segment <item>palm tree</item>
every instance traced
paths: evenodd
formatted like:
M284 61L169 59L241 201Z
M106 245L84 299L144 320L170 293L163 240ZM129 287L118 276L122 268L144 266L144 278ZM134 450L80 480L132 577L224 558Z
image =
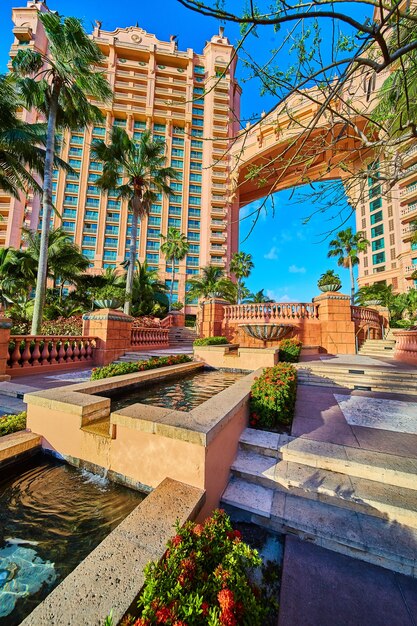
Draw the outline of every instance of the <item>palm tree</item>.
M89 266L89 261L81 252L77 245L73 243L65 231L59 228L48 233L47 252L46 276L52 279L55 287L60 283L60 301L62 298L62 292L65 282L75 284L79 278L86 270ZM39 233L25 230L24 237L27 247L20 255L22 262L22 267L27 267L24 271L28 280L35 279L36 274L36 270L40 261L42 245L42 238Z
M167 288L163 282L159 281L157 271L149 269L146 260L142 263L137 261L133 280L132 307L136 316L149 315L153 310L156 303L166 306L168 305L168 299L166 295Z
M237 303L240 304L243 296L243 290L244 286L243 282L243 278L247 278L250 274L254 266L252 259L252 254L242 252L237 252L233 254L230 262L229 271L236 276L237 282Z
M103 173L96 181L96 185L105 190L115 192L119 199L127 199L129 208L132 212L132 221L128 268L126 282L126 296L124 308L125 313L130 314L133 284L133 277L137 254L137 232L139 219L148 215L152 205L157 199L157 192L169 195L172 191L167 180L179 177L173 168L166 166L165 142L160 140L154 140L148 130L142 134L139 142L133 141L122 128L114 127L112 132L110 145L101 140L97 140L92 143L92 155L104 164ZM119 185L119 178L123 178L126 181Z
M195 278L188 280L187 300L215 298L215 297L222 298L230 302L234 301L236 297L236 285L229 278L225 276L223 270L218 267L209 265L201 269L201 275Z
M359 263L358 252L365 252L370 242L365 238L363 233L361 232L354 234L349 226L346 230L340 231L335 239L329 242L329 248L328 257L338 257L338 265L349 269L351 285L351 304L354 305L355 293L355 279L353 269L353 267Z
M169 303L169 312L172 308L175 273L175 263L180 260L184 259L189 249L189 243L186 236L174 227L169 227L166 235L160 235L164 242L161 246L161 251L164 255L168 263L170 261L172 265L172 277L170 286Z
M45 139L45 127L41 124L28 124L18 119L17 114L19 103L15 88L15 83L10 76L0 76L0 187L14 197L19 199L19 194L28 190L41 191L39 184L28 170L38 174L43 172L45 151L39 146Z
M110 100L112 93L103 71L97 70L104 57L99 47L86 33L80 20L73 17L63 18L55 12L38 13L38 18L42 25L48 42L48 51L43 54L34 49L19 50L12 62L13 71L19 79L19 89L28 109L34 107L44 114L47 120L47 129L45 159L43 178L43 214L40 253L36 285L35 305L32 323L32 334L39 334L41 326L46 287L48 239L52 209L52 188L53 160L57 126L76 128L101 119L102 115L98 108L89 103L87 95L104 102Z
M12 297L16 296L19 290L18 288L18 283L21 283L21 278L19 269L16 263L16 259L15 250L12 248L0 248L0 303L5 309L12 301Z
M264 294L264 289L262 289L257 292L254 293L250 293L246 299L243 301L246 303L267 303L274 302L266 296Z

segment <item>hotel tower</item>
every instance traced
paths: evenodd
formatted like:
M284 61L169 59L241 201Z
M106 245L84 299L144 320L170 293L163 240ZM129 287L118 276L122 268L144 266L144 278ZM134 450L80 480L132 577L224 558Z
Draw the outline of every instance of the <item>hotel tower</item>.
M187 279L199 273L200 268L210 264L226 270L231 255L238 247L238 207L229 194L229 171L231 158L228 153L230 139L238 132L241 90L235 79L236 55L222 31L207 42L201 55L190 49L179 51L174 35L169 42L160 41L137 26L106 32L98 21L91 36L104 54L103 66L113 91L113 99L110 105L92 101L102 109L105 117L102 124L65 133L60 138L61 157L68 162L76 173L54 170L53 201L61 217L54 215L51 220L51 228L62 227L90 261L92 273L100 273L106 268L118 268L128 255L131 221L126 201L119 201L116 196L101 193L95 182L102 170L102 164L90 157L91 140L98 139L109 140L112 126L124 128L130 136L138 140L146 128L166 143L167 163L178 171L178 179L170 184L174 193L169 197L159 196L148 217L141 221L138 236L139 259L158 271L161 279L170 285L171 269L160 251L161 237L171 225L186 235L190 245L186 258L179 263L175 273L174 298L184 303ZM39 196L29 195L26 200L16 201L0 191L0 246L21 247L22 228L41 229L42 215ZM49 10L44 2L28 1L26 7L13 9L14 39L10 54L12 58L22 47L27 46L45 53L48 44L38 14ZM24 113L24 120L37 121L36 112Z

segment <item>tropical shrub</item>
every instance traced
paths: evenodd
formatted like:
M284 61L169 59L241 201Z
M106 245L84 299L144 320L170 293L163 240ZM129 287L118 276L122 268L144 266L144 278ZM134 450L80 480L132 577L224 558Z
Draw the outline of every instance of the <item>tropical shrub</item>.
M58 335L77 336L81 336L83 328L82 319L82 315L75 315L67 318L61 316L54 320L44 320L41 327L41 334L48 335Z
M282 362L290 362L288 363L298 362L302 346L302 342L296 339L283 339L279 345L279 360Z
M22 430L26 429L26 419L27 415L25 411L15 415L4 415L0 417L0 436L6 435Z
M155 357L145 361L141 361L133 363L114 363L98 368L93 368L91 376L91 380L97 380L115 376L129 374L142 371L144 371L193 361L188 355L180 354L163 357Z
M390 325L391 328L395 328L408 330L412 328L417 324L416 320L402 319L398 320L391 320Z
M297 373L295 367L288 363L278 363L276 366L264 369L262 375L256 378L251 389L250 412L250 426L265 429L278 429L283 426L289 426L292 422L296 397L297 379Z
M135 317L134 322L136 326L151 328L160 328L161 324L161 322L160 318L149 316L142 316L138 317Z
M223 336L214 336L210 337L201 338L194 340L193 345L196 346L202 346L221 345L228 344L229 342L227 338Z
M152 626L163 623L167 626L203 625L236 626L240 624L259 626L265 625L268 608L260 590L250 579L251 570L261 566L261 560L257 553L241 540L241 533L233 529L229 517L221 510L216 510L202 525L188 522L182 527L177 523L176 534L168 543L166 552L160 562L149 563L145 569L145 583L138 602L139 616L133 623L137 626Z

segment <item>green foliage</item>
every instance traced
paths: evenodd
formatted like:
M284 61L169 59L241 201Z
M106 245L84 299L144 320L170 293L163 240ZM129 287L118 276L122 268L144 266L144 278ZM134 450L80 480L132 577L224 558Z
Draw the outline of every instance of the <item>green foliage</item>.
M26 421L27 415L25 411L15 415L4 415L0 417L0 436L6 435L22 430L26 429Z
M188 302L200 298L205 299L218 297L226 300L231 303L236 303L237 299L237 286L226 276L221 268L209 265L201 269L201 273L198 277L189 279L187 282L189 286L186 297Z
M173 302L171 306L171 310L177 311L181 311L184 307L184 304L181 302Z
M416 320L405 319L402 319L398 320L392 320L390 323L390 327L393 328L403 329L408 330L414 326L416 326L417 324Z
M336 274L334 270L327 270L327 271L323 273L320 277L318 281L318 286L324 285L328 285L341 284L340 276Z
M196 346L200 346L221 345L228 344L229 342L227 338L223 336L213 336L209 337L199 338L195 340L194 339L193 345Z
M251 254L241 251L233 254L231 259L229 268L230 272L236 276L237 282L237 304L241 303L243 299L249 295L248 290L244 286L243 278L247 278L250 274L254 266Z
M281 427L290 425L293 417L296 397L297 379L297 372L293 365L286 363L279 363L275 366L270 368L266 368L261 376L255 379L251 389L250 412L251 410L250 425L253 427L258 427L264 429L276 429Z
M91 376L91 380L97 380L115 376L129 374L178 364L191 362L192 360L189 356L181 354L162 357L154 357L146 361L141 361L133 363L114 363L98 368L93 368Z
M120 287L113 285L107 285L96 290L94 299L98 301L105 300L115 300L121 303L124 301L125 296L124 289Z
M67 317L59 317L54 320L46 320L42 323L41 332L42 335L55 335L78 336L82 335L82 315Z
M291 363L298 362L302 346L302 342L296 339L292 338L293 339L284 339L280 342L279 347L279 358L280 362L286 362Z
M138 626L153 626L157 624L202 626L233 625L262 626L267 622L268 606L259 589L250 579L250 574L253 569L261 566L261 560L257 553L241 540L241 533L233 529L230 520L224 511L217 510L202 524L187 523L181 528L177 521L176 534L168 543L167 549L161 561L148 564L145 569L145 582L138 604L140 618L133 622Z

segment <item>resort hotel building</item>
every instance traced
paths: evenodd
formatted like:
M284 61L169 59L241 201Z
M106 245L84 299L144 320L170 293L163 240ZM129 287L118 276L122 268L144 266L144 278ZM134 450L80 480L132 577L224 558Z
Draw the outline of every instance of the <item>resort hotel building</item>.
M175 273L174 298L184 303L187 282L205 266L213 265L228 271L229 258L238 248L239 190L233 190L232 181L238 163L233 155L232 139L240 130L240 89L235 76L237 55L222 30L207 42L201 54L191 49L180 51L174 36L166 43L136 26L106 32L97 21L92 36L104 54L103 67L114 93L111 105L94 102L106 115L102 124L65 133L60 138L61 157L71 165L75 173L54 170L53 200L60 217L52 215L51 227L62 227L90 261L91 272L100 273L107 268L120 268L128 253L131 224L126 202L100 191L95 183L103 166L90 156L90 146L93 139L109 140L112 126L123 127L132 138L139 138L146 128L166 142L168 162L178 173L178 179L170 184L175 193L169 197L159 196L148 217L141 220L138 236L139 260L158 271L160 278L169 286L172 279L171 268L160 251L161 237L171 225L186 235L190 245L186 258L179 263ZM360 200L356 213L356 226L372 242L366 253L360 255L359 284L366 285L381 281L392 284L395 291L405 291L417 285L412 275L417 266L417 246L410 243L417 212L417 145L413 145L407 154L408 176L386 194L377 180L369 178L369 188ZM23 228L39 230L43 221L39 196L33 195L17 200L0 191L0 246L21 247ZM12 9L14 40L10 53L11 59L24 45L46 53L47 41L37 14L49 10L44 2L29 0L26 7ZM22 112L27 121L38 121L36 112ZM188 306L186 312L195 312L195 306Z

